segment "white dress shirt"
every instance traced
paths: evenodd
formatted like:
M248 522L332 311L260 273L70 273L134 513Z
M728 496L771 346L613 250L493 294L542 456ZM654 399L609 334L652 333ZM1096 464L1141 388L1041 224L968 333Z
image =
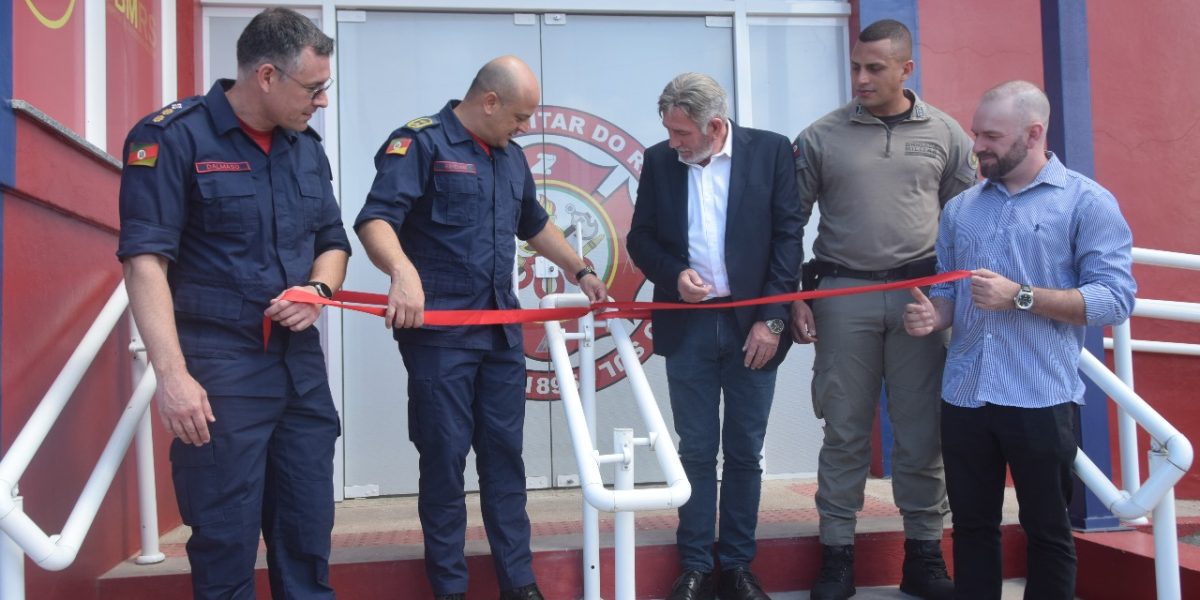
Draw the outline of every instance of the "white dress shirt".
M712 290L704 299L730 296L729 280L725 262L725 234L732 152L731 129L727 122L725 139L722 148L713 154L706 165L686 164L688 168L688 246L690 267L697 272L704 282L712 285Z

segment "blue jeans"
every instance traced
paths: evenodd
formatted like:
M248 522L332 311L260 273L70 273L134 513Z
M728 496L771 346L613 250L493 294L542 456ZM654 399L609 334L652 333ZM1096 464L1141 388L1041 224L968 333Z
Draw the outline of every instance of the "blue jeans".
M717 538L717 555L721 568L748 567L756 552L755 536L761 488L760 460L775 384L776 370L751 370L743 365L745 336L740 333L732 310L689 310L689 322L678 350L665 359L675 431L680 436L679 455L692 487L691 499L678 510L677 544L684 570L712 571L714 566L712 547ZM719 536L717 529L717 454L719 445L723 452L723 473L720 499ZM723 395L725 404L723 421L720 407Z

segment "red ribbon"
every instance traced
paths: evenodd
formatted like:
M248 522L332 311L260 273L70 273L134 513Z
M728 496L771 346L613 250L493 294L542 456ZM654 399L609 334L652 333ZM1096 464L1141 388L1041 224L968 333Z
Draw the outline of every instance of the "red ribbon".
M732 302L706 304L624 301L610 301L593 303L588 307L464 310L424 310L424 324L437 326L514 324L576 319L594 311L600 320L616 318L639 319L650 318L652 310L673 310L729 308L761 305L927 286L971 277L969 271L957 270L920 278L870 285L836 289L795 292ZM332 300L298 289L290 289L280 298L288 301L327 305L383 317L386 311L387 295L349 291L339 291ZM271 321L263 318L264 350L269 340Z

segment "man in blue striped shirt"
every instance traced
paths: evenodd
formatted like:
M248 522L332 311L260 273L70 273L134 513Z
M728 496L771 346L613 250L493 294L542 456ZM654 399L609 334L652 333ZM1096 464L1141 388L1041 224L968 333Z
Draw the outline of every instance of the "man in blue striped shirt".
M1002 579L1000 528L1006 465L1010 471L1020 504L1019 519L1028 537L1026 597L1051 600L1074 598L1076 559L1067 508L1072 488L1071 470L1076 450L1075 426L1085 387L1076 369L1087 327L1122 323L1131 314L1136 286L1131 274L1131 233L1112 194L1087 177L1069 170L1045 147L1050 105L1044 93L1031 83L1012 80L986 92L973 118L974 150L986 180L952 199L944 209L936 248L939 271L971 269L971 278L934 286L929 298L914 288L915 303L906 306L905 327L912 336L927 335L954 325L943 381L942 443L953 526L956 598L999 599Z

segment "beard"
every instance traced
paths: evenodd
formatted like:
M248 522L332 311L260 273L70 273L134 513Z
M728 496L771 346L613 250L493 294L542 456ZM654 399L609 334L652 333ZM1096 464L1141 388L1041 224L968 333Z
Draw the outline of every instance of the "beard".
M696 148L689 149L689 156L684 157L684 154L677 149L680 159L687 164L695 165L703 163L709 159L713 154L714 137L707 132L702 131L700 137L700 141Z
M1011 147L1001 156L988 152L978 154L980 173L989 179L997 180L1005 176L1018 166L1026 157L1029 149L1024 145L1022 138L1014 141ZM993 162L983 162L990 158Z

